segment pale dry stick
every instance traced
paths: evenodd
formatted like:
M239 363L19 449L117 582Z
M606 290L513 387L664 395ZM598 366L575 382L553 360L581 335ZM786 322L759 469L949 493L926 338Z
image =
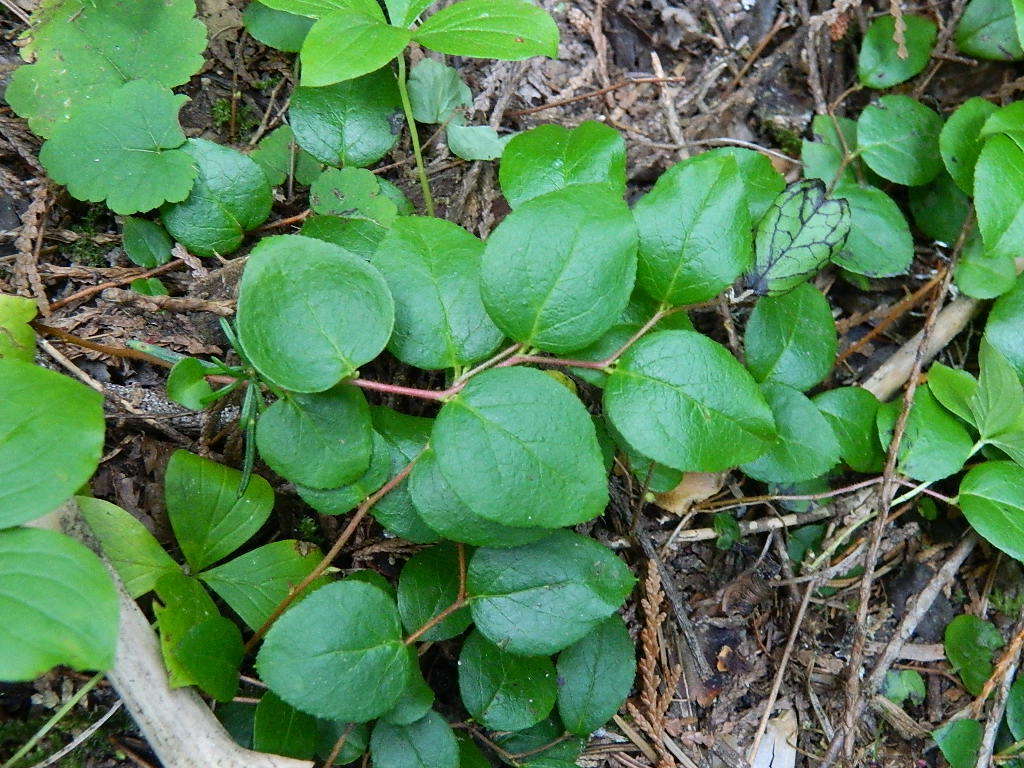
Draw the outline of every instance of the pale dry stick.
M1019 613L1014 635L1014 642L1010 645L1015 648L1004 669L998 692L989 713L977 762L975 768L988 768L991 764L991 759L995 749L995 744L999 729L1006 708L1011 686L1020 663L1022 647L1020 640L1024 635L1024 606Z
M20 20L27 25L31 24L31 20L28 14L12 0L0 0L4 6Z
M174 260L155 268L85 288L50 304L48 309L52 312L75 301L88 298L107 289L127 284L137 279L143 279L157 276L174 270L184 266L185 262L181 260Z
M613 91L633 85L650 84L677 83L685 82L687 77L663 77L651 76L645 77L630 78L596 90L537 106L509 112L510 117L523 116L575 103L584 100L604 95Z
M748 752L748 761L752 761L757 754L762 739L765 733L787 669L791 655L812 595L818 585L817 579L812 579L807 585L785 647L761 718L751 746Z
M30 768L47 768L59 761L79 747L97 731L122 708L124 701L120 699L109 708L107 712L77 735L66 745L45 759L35 764Z
M677 156L680 161L688 159L690 155L680 123L678 110L675 105L674 93L667 84L663 83L658 85L659 95L659 102L669 135L677 146ZM653 49L650 54L653 70L656 76L662 79L666 76L659 56Z

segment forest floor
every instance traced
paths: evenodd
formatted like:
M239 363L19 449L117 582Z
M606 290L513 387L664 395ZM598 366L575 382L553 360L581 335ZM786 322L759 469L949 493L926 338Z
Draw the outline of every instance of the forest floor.
M790 553L801 544L782 529L747 537L727 551L716 548L709 510L762 492L755 482L722 477L712 498L688 509L678 499L650 505L623 479L615 484L612 509L587 531L624 555L642 581L625 614L641 645L641 670L656 689L683 672L664 712L639 695L632 703L651 720L653 734L611 724L585 753L589 765L743 765L739 757L757 737L769 699L773 702L764 741L780 749L788 742L800 745L799 765L817 765L828 739L845 718L854 611L860 588L859 570L850 567L864 549L867 530L860 531L837 553L830 581L809 583L794 576ZM651 0L543 0L562 28L561 58L511 63L452 60L476 95L475 118L508 133L548 122L572 127L592 118L613 126L626 136L630 198L645 192L661 172L682 158L720 144L742 142L765 149L783 173L798 175L800 145L816 112L857 115L870 96L848 90L855 81L856 32L889 3L831 2ZM213 309L231 306L244 248L224 263L175 260L160 276L173 296L198 300L156 307L148 297L123 290L138 274L119 246L119 226L107 209L74 201L62 193L38 197L38 144L21 121L0 103L0 290L8 292L25 280L50 307L41 322L56 330L41 348L49 363L101 388L107 394L108 444L93 492L133 512L166 544L172 541L162 503L162 470L171 451L185 447L238 465L242 438L231 422L237 403L204 415L188 412L165 399L166 370L130 357L114 356L62 341L61 332L119 349L136 339L196 356L226 352ZM941 758L925 736L972 700L950 670L942 645L944 626L964 611L993 620L1007 637L1024 603L1020 566L979 545L916 625L916 631L891 668L920 671L927 685L925 699L904 709L870 701L857 731L855 765L938 765ZM284 118L293 62L245 34L236 0L198 0L210 37L206 69L192 80L182 117L187 133L248 149ZM921 327L934 296L942 255L923 245L908 276L872 281L872 291L858 291L826 272L817 281L837 311L841 357L833 382L859 383ZM882 540L871 597L866 670L892 633L910 596L920 592L955 549L963 526L956 521L927 521L912 508L896 510ZM440 214L484 237L508 210L497 187L495 163L462 161L430 138L424 151ZM917 96L944 114L971 95L1000 101L1022 86L1012 65L959 60L942 52L914 83ZM0 762L41 725L88 677L57 670L33 684L0 685ZM125 714L119 713L58 764L63 766L155 765L155 759ZM816 519L827 537L872 501L871 488L821 503L746 502L740 521L772 520L786 513ZM393 574L415 546L387 536L370 520L348 546L345 563ZM21 764L43 761L113 706L117 694L101 683ZM339 528L336 518L316 516L283 487L272 533L330 544ZM722 305L694 316L699 329L732 346L750 304ZM35 194L47 207L38 247L28 267L16 259L22 220ZM408 140L403 138L382 171L416 203L420 200ZM19 61L15 41L25 26L10 14L0 17L0 89ZM303 211L305 192L295 187L279 197L264 233L296 231L283 221ZM962 3L931 0L916 5L942 20L939 52ZM959 368L978 329L967 328L938 358ZM641 599L663 607L663 624L645 623ZM666 734L673 746L665 753L655 734Z

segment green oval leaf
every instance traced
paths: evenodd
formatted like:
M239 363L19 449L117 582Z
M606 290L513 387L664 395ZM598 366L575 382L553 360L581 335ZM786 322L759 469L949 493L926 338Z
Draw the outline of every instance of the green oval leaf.
M307 87L321 87L356 78L379 69L401 53L412 37L410 31L388 25L381 14L380 18L355 10L341 10L320 17L308 32L301 48L302 71L301 85Z
M320 489L297 485L296 490L305 502L322 514L335 515L346 514L382 486L390 478L392 470L391 451L388 444L375 430L372 434L372 443L370 463L366 471L356 480L336 488Z
M406 686L414 660L414 652L402 642L398 612L393 601L380 589L361 581L340 581L320 588L285 613L269 630L256 661L260 676L277 695L299 710L327 719L364 722L384 714L396 703Z
M1004 643L1002 636L992 623L969 614L956 616L946 627L944 641L946 655L954 669L960 675L966 689L975 696L979 695L993 668L991 663L994 652L1003 647Z
M456 69L429 58L423 58L409 73L407 86L414 119L418 122L429 124L445 124L462 116L464 112L472 107L473 99L470 89L463 81Z
M390 458L390 468L389 477L396 475L411 462L421 456L427 447L434 422L430 419L403 414L385 407L375 407L373 411L373 424L383 439ZM409 488L409 480L405 479L377 502L370 512L378 522L397 536L418 543L430 543L438 540L438 534L424 522L412 500Z
M902 34L905 50L902 57L896 41L896 18L892 15L883 15L872 22L862 42L858 62L858 76L861 83L869 88L887 88L905 81L923 71L927 65L937 37L937 26L932 20L918 15L904 14Z
M1017 276L1015 258L1007 253L991 255L986 254L983 242L976 228L972 228L962 249L960 258L954 267L954 279L959 290L966 295L980 299L990 299L998 297L1013 289Z
M434 702L434 692L427 684L417 664L411 669L410 680L395 706L382 716L382 720L395 725L409 725L423 718L430 710Z
M896 203L887 195L875 187L850 184L840 184L833 194L849 203L850 217L849 235L844 245L832 257L833 262L851 272L871 277L889 276L905 273L911 264L914 253L912 236L906 220Z
M459 560L456 546L449 542L421 551L407 561L400 574L397 593L398 608L405 630L411 634L455 602L458 598L459 584ZM461 634L471 622L468 608L461 608L422 635L420 639L424 642L446 640Z
M776 435L770 410L753 379L726 349L701 334L690 331L662 331L644 337L626 352L606 382L603 401L606 415L615 427L636 450L662 464L683 471L720 471L755 458L766 450ZM657 422L652 422L652 414L657 414Z
M940 133L940 152L947 170L961 190L966 194L970 195L974 193L974 176L975 166L983 145L980 132L986 120L998 109L996 105L980 97L972 97L966 101L952 113L946 121Z
M400 98L394 74L387 66L377 71L352 80L324 87L299 87L294 90L289 111L289 119L297 144L319 161L328 165L364 167L375 163L392 149L398 141L399 133L392 129L392 119L401 112Z
M162 265L171 259L173 242L163 227L150 220L129 216L124 219L122 230L122 244L126 254L133 263L146 268L152 268Z
M954 39L958 49L965 54L979 58L999 61L1020 60L1024 55L1016 30L1014 9L1010 0L972 0L967 5L956 28Z
M595 121L586 121L571 131L559 125L541 125L517 135L506 145L499 171L499 179L503 194L512 208L548 192L580 184L606 184L620 195L624 193L626 182L626 147L621 135L613 128Z
M55 127L52 136L40 150L39 159L55 182L67 185L69 194L78 199L93 202L105 202L114 213L129 214L150 210L166 202L178 202L188 197L197 174L192 157L181 148L186 139L178 123L178 112L187 99L153 82L141 80L131 82L94 98L77 108L69 120Z
M704 153L714 156L730 156L736 160L744 185L751 224L756 223L767 211L773 202L786 186L785 178L774 167L769 156L758 151L736 146L723 146Z
M839 455L855 471L864 473L881 471L884 460L876 427L876 417L880 403L872 393L859 387L839 387L819 394L813 398L813 402L831 426L839 445Z
M172 456L167 465L165 477L165 502L169 519L182 552L194 571L198 571L230 554L254 535L268 518L274 504L274 493L266 480L257 475L252 475L244 492L240 495L242 472L179 449Z
M6 629L0 636L0 679L7 681L31 681L59 663L78 670L95 669L104 670L113 666L118 624L118 596L110 577L100 559L83 545L64 535L53 531L24 528L0 530L0 608Z
M636 669L635 649L625 624L619 616L614 614L581 639L560 653L557 663L558 687L558 711L568 731L584 737L601 727L614 715L625 700L632 686Z
M780 296L767 296L759 299L747 322L744 338L747 367L757 381L782 383L803 391L821 382L831 370L836 356L837 344L836 327L828 301L815 287L805 283Z
M1024 257L1024 216L1020 215L1024 207L1024 150L1008 136L994 135L987 140L979 156L975 171L975 205L979 228L987 255L991 257Z
M313 21L307 17L275 9L255 0L248 5L243 13L243 22L247 31L252 37L270 47L287 52L296 52L300 50Z
M3 468L4 483L0 483L0 528L9 527L34 519L55 509L89 480L99 463L103 447L105 426L101 395L74 380L30 363L3 357L0 362L0 464Z
M269 183L273 186L284 184L287 179L292 177L300 184L311 185L320 174L322 166L311 154L297 145L292 128L287 125L282 125L263 138L258 145L249 155L262 169ZM259 3L253 2L248 8L255 7Z
M249 360L267 378L285 389L304 393L325 391L377 356L390 338L394 317L394 304L386 284L378 271L360 258L325 242L295 235L264 238L251 252L240 284L237 317L239 340Z
M942 479L960 470L970 455L973 442L967 431L959 421L941 407L926 387L919 387L915 393L913 404L900 445L898 466L902 473L914 479L924 482ZM881 444L887 451L891 438L891 433L903 404L902 400L883 404L878 410L877 421Z
M949 174L943 171L926 185L909 188L908 201L915 225L929 238L951 245L957 242L971 209L969 197L963 193Z
M607 331L630 298L636 267L637 235L631 214L621 198L604 185L577 185L543 195L521 205L502 221L486 241L481 270L483 304L498 327L513 339L557 354L586 346Z
M959 719L949 722L932 732L932 736L936 742L951 768L974 768L981 745L984 729L980 722L970 719Z
M706 153L677 164L660 177L651 191L637 202L634 209L640 240L636 283L651 297L675 305L701 302L716 296L751 266L752 258L751 222L745 192L745 185L736 160L731 156Z
M524 0L461 0L433 14L414 32L413 39L425 47L450 55L509 60L519 60L539 55L556 58L558 54L559 33L555 22L547 12Z
M511 526L556 528L589 520L602 512L608 500L603 464L592 421L582 403L553 378L533 369L517 367L489 370L471 379L460 393L440 410L430 437L441 471L456 495L478 516Z
M479 239L460 227L444 220L424 217L404 217L396 219L370 262L384 275L395 301L395 329L388 346L389 351L405 363L424 369L455 368L483 359L492 353L504 337L487 314L480 297L480 262L483 245Z
M370 741L370 753L376 768L459 768L459 748L451 728L436 712L430 712L422 718L410 725L395 725L382 720L375 725Z
M1024 280L1018 276L1011 289L999 297L990 311L985 328L985 339L1007 358L1020 377L1024 377Z
M583 637L616 611L631 591L635 581L625 564L602 544L567 530L560 530L540 541L512 549L480 548L471 558L468 571L468 584L473 619L481 633L494 643L509 652L524 655L548 655L567 647Z
M318 741L318 722L315 718L290 706L271 691L266 691L256 708L253 729L253 748L263 752L306 760L311 759L314 755Z
M12 295L0 294L0 359L15 360L30 363L34 360L36 348L36 332L28 323L38 315L38 306L34 300L26 297Z
M959 502L964 514L974 529L994 546L1024 563L1024 469L1011 462L987 462L970 470L961 483L959 493Z
M871 169L887 180L910 186L925 184L932 180L942 168L938 142L943 119L930 108L905 95L894 94L880 97L876 103L864 109L857 123L857 139L862 158Z
M480 631L474 631L464 642L458 661L458 682L462 701L468 712L485 727L495 730L516 731L525 729L543 720L551 711L556 701L557 691L555 669L550 659L545 656L526 657L514 655L493 644Z

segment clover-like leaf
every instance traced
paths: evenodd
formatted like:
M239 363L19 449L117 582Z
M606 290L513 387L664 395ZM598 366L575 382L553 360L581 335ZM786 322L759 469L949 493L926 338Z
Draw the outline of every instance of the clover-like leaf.
M478 631L474 631L464 642L458 659L458 682L462 701L468 712L484 726L494 730L511 731L523 730L543 720L554 707L558 690L554 665L546 656L521 656L512 654L494 644Z
M425 47L450 55L509 60L519 60L539 55L557 58L559 35L557 25L547 12L525 0L461 0L431 15L413 34L413 39Z
M438 415L430 438L442 473L458 498L480 517L513 526L556 528L589 520L602 512L607 502L607 490L601 454L592 422L581 402L557 381L537 370L517 367L490 370L472 378L458 396L447 402Z
M513 339L555 353L576 350L596 340L611 326L630 298L635 273L637 238L632 216L621 197L604 185L576 185L552 192L522 204L502 221L486 241L481 270L483 304L497 326Z
M382 352L390 336L394 319L394 304L386 284L378 271L360 258L330 244L295 234L264 238L250 254L240 285L237 317L239 340L248 358L263 375L283 388L298 392L316 392L328 389Z
M388 347L393 354L407 364L426 369L452 368L479 360L493 352L504 336L486 313L480 297L480 261L484 246L480 240L457 225L440 219L421 217L403 217L395 220L370 262L379 269L387 282L395 302L395 329Z
M640 240L636 284L652 297L674 305L702 302L716 296L751 266L753 254L749 210L745 194L745 185L736 160L732 156L708 153L687 160L675 166L660 177L651 191L637 202L634 209Z
M161 211L162 220L169 233L190 251L201 256L225 255L237 249L242 242L246 231L253 229L265 221L270 212L272 201L271 189L265 174L256 162L236 150L202 139L190 139L183 149L193 160L198 173L190 193L184 201L165 205Z
M392 599L380 589L362 581L344 580L321 587L285 613L269 630L257 659L257 668L263 681L282 699L298 709L324 719L364 722L384 714L395 704L408 682L415 656L413 649L403 644L398 611Z
M923 71L927 65L937 37L937 25L931 20L920 15L904 14L902 18L902 53L896 41L896 18L892 15L885 15L873 20L864 37L858 59L858 78L863 85L873 88L887 88L905 81Z
M196 16L195 0L53 0L42 4L33 16L34 26L21 55L36 62L16 69L4 97L18 114L29 119L30 128L36 133L47 138L80 107L94 101L105 102L109 94L125 83L134 80L146 80L167 88L183 84L202 67L206 36L206 27ZM117 126L120 118L110 114L102 125Z
M194 570L198 571L230 554L256 533L269 516L274 503L274 494L269 484L260 476L252 475L244 492L240 495L242 472L183 450L177 450L168 463L165 478L165 499L168 516L183 554Z
M697 332L679 330L658 332L643 338L627 351L606 381L603 400L606 415L630 445L642 454L662 464L683 471L720 471L753 459L766 451L776 435L770 409L752 377L725 348Z
M819 271L829 259L839 253L849 235L851 220L849 203L842 199L831 199L827 197L824 184L817 180L805 180L791 185L781 193L758 224L755 233L755 266L744 282L758 294L782 293L807 280Z
M105 427L101 395L77 381L31 363L6 357L0 359L0 462L3 469L3 481L0 485L0 528L14 526L41 516L56 508L86 483L98 466L102 453Z
M0 633L0 679L7 681L31 681L59 663L78 670L95 669L104 670L113 665L118 627L118 598L116 589L100 559L84 545L60 533L30 528L0 529L0 612L4 617L5 632Z
M605 124L594 121L586 121L571 131L559 125L541 125L515 136L505 148L499 172L499 178L503 194L513 208L526 201L548 192L579 184L607 184L619 194L624 193L626 180L625 164L626 158L625 143L618 132Z
M880 97L877 103L864 109L858 121L857 142L861 155L868 166L886 180L910 186L925 184L932 180L943 167L939 150L939 134L942 127L942 118L933 110L908 96L897 93Z
M73 197L92 202L105 202L115 213L128 214L150 210L166 202L180 202L188 196L198 172L191 156L181 148L185 139L176 115L187 99L153 82L133 81L97 96L76 109L70 119L55 127L51 137L40 150L40 161L54 180L66 186Z
M632 590L635 581L625 564L602 544L567 530L560 530L537 542L512 549L479 548L470 559L467 581L473 619L483 635L500 647L512 653L524 655L546 655L562 650L583 637L614 613Z
M394 121L401 114L401 104L395 76L388 66L360 77L325 87L299 87L294 90L289 111L290 124L297 144L319 161L328 165L365 167L376 162L394 147L398 140L400 129Z

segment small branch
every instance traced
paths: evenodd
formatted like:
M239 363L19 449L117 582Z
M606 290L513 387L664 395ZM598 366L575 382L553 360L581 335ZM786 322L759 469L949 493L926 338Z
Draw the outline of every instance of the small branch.
M429 390L385 383L373 380L355 378L346 382L363 389L398 395L402 395L422 399L440 401L454 396L462 388L454 386L445 390Z
M597 90L564 99L533 107L509 112L507 116L512 117L524 116L574 103L584 100L604 95L611 92L631 85L646 84L678 83L687 81L687 77L641 77L624 80Z
M456 599L447 607L429 620L404 640L405 645L410 645L415 642L427 632L442 622L451 615L468 604L466 583L467 579L466 557L464 544L457 542L458 570L458 589Z
M130 283L135 280L153 277L169 272L184 266L185 262L180 259L176 259L153 269L139 273L135 273L125 277L85 288L50 304L48 309L52 312L75 301L88 298L109 288L115 288Z
M43 324L38 321L32 321L28 323L40 334L50 336L71 344L110 356L128 359L133 359L151 363L155 365L168 368L172 367L171 363L141 351L129 348L104 345L85 339L58 328Z
M696 505L693 510L697 512L719 511L746 506L757 503L768 503L778 501L808 501L832 498L881 483L883 478L880 476L829 491L812 494L788 495L779 494L755 496L717 502L710 502Z
M355 723L349 723L333 746L328 756L324 762L324 768L333 768L334 764L351 733L355 726Z
M999 662L1007 661L1004 666L1001 662L1002 676L997 694L988 716L976 768L986 768L990 766L1000 725L1002 723L1011 687L1021 659L1022 643L1024 636L1024 607L1021 608L1015 628L1014 637L1007 652Z
M247 641L244 648L246 655L250 652L258 641L262 638L273 624L306 588L324 573L354 533L371 508L382 498L394 489L406 479L420 457L416 457L389 481L360 504L347 525L330 549L312 571L296 585L291 588L288 595L275 608L267 620Z
M258 227L255 231L260 232L284 227L300 223L312 214L312 209L306 209L298 214L288 217L276 220Z

